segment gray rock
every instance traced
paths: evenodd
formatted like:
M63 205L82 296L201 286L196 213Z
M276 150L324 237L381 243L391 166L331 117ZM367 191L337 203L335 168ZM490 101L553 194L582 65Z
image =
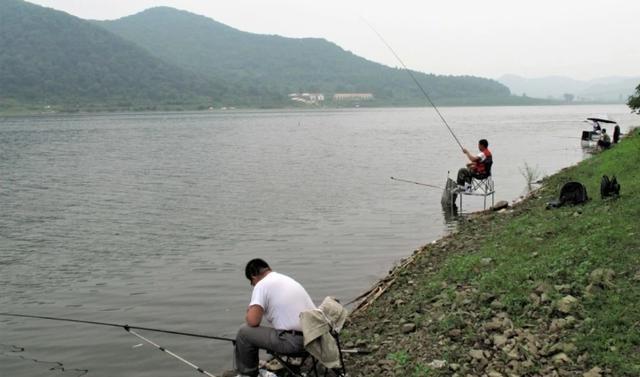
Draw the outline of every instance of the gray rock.
M564 353L558 353L552 357L552 360L555 365L560 365L571 364L572 362L572 360Z
M405 334L407 334L415 331L416 329L416 324L412 323L406 323L402 325L401 332Z
M613 280L615 276L615 272L611 269L598 268L591 272L589 277L589 281L592 285L596 285L605 288L612 288L614 285Z
M491 258L482 258L481 261L480 261L483 266L487 266L491 264L493 261L493 259Z
M509 207L509 203L506 201L498 201L495 205L491 207L491 210L494 211L498 211Z
M475 349L471 349L473 350L469 351L469 354L473 359L481 361L486 359L484 354L483 350Z
M449 331L448 336L452 339L457 339L461 336L461 332L462 333L460 329L453 329Z
M556 308L561 312L567 314L574 312L577 308L578 304L578 299L570 295L567 295L556 302Z
M540 296L534 293L532 293L529 295L529 299L534 307L536 307L536 308L540 306L541 302Z
M444 368L447 364L445 360L433 360L432 362L428 363L428 366L434 369L440 369Z
M548 293L552 291L552 287L549 284L545 283L541 283L535 288L535 292L539 294L546 293Z
M507 357L511 360L517 360L521 357L520 356L518 352L517 349L512 349L511 351L507 353Z
M598 367L595 367L585 373L583 373L583 377L601 377L602 375L602 369Z
M564 284L562 285L554 285L554 289L559 292L565 294L567 294L571 292L572 286L568 284Z
M508 338L502 335L494 335L493 338L493 342L495 346L500 348L504 346L507 342Z
M577 347L572 343L558 343L554 345L549 349L548 354L566 353L568 354L576 351Z
M577 360L579 364L585 364L589 359L589 353L583 353L582 355L578 356L578 358Z

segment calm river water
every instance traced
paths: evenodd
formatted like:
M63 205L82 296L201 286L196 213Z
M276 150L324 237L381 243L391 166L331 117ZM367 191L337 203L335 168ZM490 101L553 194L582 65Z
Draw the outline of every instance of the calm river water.
M391 176L439 185L465 163L465 157L431 108L407 109L121 114L0 118L0 311L66 317L230 336L242 322L251 287L243 276L244 263L255 256L265 258L274 269L293 276L304 285L318 304L326 294L347 300L358 295L414 249L443 235L450 228L441 211L439 190L389 180ZM445 108L440 109L462 142L474 152L479 138L488 138L493 153L497 200L513 200L524 192L526 182L520 172L525 163L548 175L585 157L578 140L585 116L606 113L620 122L624 132L634 121L626 106L604 106ZM31 319L0 318L0 375L9 377L58 376L185 376L197 374L170 357L146 345L138 348L139 340L119 329ZM150 338L214 373L231 366L232 347L225 343L146 332ZM482 208L482 198L466 199L465 211Z

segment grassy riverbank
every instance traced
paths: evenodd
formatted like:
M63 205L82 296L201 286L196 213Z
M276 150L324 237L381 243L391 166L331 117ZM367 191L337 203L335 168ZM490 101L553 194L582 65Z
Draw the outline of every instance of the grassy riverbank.
M385 292L365 309L354 312L343 336L347 345L366 347L373 351L370 356L351 356L348 361L351 376L587 376L640 376L640 135L635 131L619 145L545 179L543 187L528 199L506 212L477 215L462 221L457 232L419 250L388 276ZM558 197L562 184L574 180L584 184L591 199L584 205L545 210L546 202ZM599 196L600 178L604 174L617 176L622 188L620 198L603 200Z

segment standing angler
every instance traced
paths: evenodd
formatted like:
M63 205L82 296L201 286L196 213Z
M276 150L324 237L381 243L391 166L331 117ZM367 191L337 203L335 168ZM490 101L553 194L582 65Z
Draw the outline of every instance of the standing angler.
M246 264L245 275L253 287L251 299L246 315L246 324L240 328L236 336L235 353L235 363L236 371L224 374L228 376L257 376L259 372L259 348L282 354L289 354L304 351L303 338L299 316L302 311L316 309L306 290L297 281L285 275L272 271L269 265L262 259L253 259ZM264 317L273 327L260 326Z

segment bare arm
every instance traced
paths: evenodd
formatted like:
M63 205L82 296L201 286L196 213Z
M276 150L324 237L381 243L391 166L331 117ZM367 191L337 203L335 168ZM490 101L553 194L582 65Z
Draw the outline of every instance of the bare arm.
M252 327L256 327L260 325L264 313L264 309L259 305L253 305L248 308L245 319L248 326Z
M478 157L471 154L468 150L463 148L463 152L471 162L475 162L479 160L479 158Z

